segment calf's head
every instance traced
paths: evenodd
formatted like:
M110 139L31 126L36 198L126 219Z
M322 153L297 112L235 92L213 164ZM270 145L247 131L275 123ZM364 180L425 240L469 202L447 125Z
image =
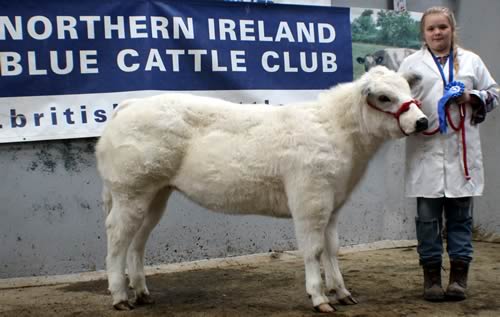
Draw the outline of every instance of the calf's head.
M361 92L363 97L366 102L361 111L364 125L369 133L383 137L396 138L426 130L428 125L428 120L424 113L420 110L420 102L412 98L411 91L412 87L420 84L421 76L414 73L399 74L382 66L378 66L373 68L360 78Z

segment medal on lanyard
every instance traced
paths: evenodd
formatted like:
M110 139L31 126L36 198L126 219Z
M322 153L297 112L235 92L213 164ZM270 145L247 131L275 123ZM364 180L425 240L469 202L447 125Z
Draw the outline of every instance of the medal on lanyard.
M429 50L440 72L442 78L444 89L443 95L438 102L439 128L441 134L447 133L446 111L445 109L448 102L453 99L460 97L464 92L465 86L462 82L453 80L454 63L453 56L453 47L450 51L448 60L449 68L449 82L447 82L442 65L437 59L435 55Z

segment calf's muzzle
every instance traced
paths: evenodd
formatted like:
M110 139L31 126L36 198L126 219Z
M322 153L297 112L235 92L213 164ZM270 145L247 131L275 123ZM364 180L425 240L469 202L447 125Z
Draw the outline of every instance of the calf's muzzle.
M415 128L416 132L421 132L427 130L428 126L428 119L426 118L421 118L417 120L415 124Z

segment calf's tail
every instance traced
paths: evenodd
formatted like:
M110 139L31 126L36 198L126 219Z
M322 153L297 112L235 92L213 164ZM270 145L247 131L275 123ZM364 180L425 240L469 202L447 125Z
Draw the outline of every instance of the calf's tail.
M107 217L109 214L111 210L112 206L112 196L109 190L106 186L107 185L103 185L102 195L103 203L103 209L105 217Z

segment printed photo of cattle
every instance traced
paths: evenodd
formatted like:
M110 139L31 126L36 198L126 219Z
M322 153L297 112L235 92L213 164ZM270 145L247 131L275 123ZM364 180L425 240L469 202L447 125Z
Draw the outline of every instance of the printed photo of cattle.
M358 78L372 67L379 65L383 65L396 71L403 59L421 47L419 24L422 13L405 11L399 12L389 10L385 10L361 8L351 8L351 24L354 80Z

